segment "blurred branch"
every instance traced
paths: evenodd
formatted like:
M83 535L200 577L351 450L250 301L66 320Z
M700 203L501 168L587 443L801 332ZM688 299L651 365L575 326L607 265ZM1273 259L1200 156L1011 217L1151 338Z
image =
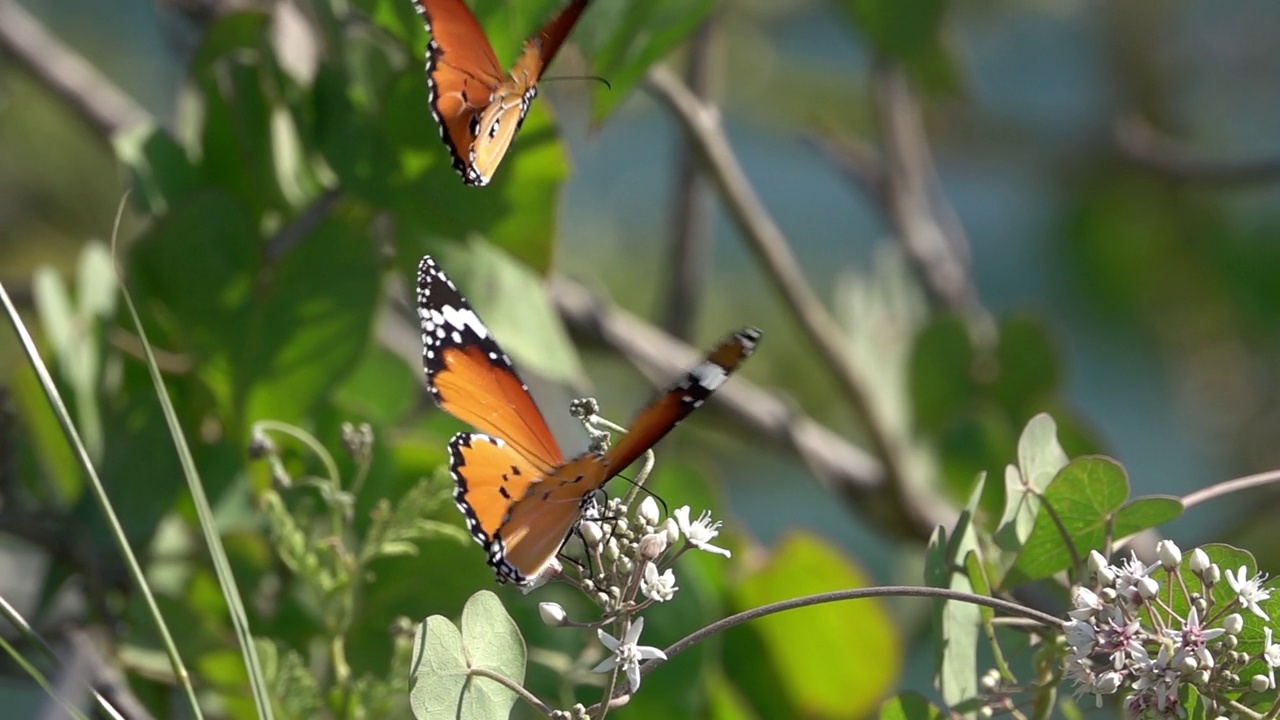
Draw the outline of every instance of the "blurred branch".
M665 102L682 124L688 136L699 149L709 172L741 233L766 274L782 294L785 304L835 376L843 392L863 421L876 454L884 464L891 492L902 492L903 478L896 446L887 429L878 419L871 404L869 390L843 353L844 332L820 301L806 280L785 236L769 214L752 186L728 141L718 108L697 98L669 69L655 65L647 75L648 86L658 98ZM904 497L895 505L904 515L914 515L914 507Z
M670 286L660 297L662 325L671 334L683 340L689 340L701 307L708 264L714 242L713 197L692 143L686 136L678 144L678 167L674 203L672 244L670 252ZM709 98L712 88L714 53L713 46L715 17L713 14L700 25L689 43L688 86L698 98Z
M1175 179L1222 184L1270 183L1280 181L1280 158L1235 161L1209 157L1181 144L1176 140L1159 132L1143 119L1131 116L1120 120L1114 126L1114 137L1117 148L1126 158L1147 170L1168 176Z
M921 107L902 68L894 63L880 62L873 75L875 100L884 148L884 191L880 196L886 214L925 288L935 301L981 326L988 319L980 304L970 271L971 259L968 241L953 209L938 190L939 182L924 126Z
M92 124L98 133L108 138L152 121L150 114L111 82L105 82L97 70L80 56L66 49L57 38L50 34L41 23L13 0L0 0L0 45L38 79L70 104L77 113Z

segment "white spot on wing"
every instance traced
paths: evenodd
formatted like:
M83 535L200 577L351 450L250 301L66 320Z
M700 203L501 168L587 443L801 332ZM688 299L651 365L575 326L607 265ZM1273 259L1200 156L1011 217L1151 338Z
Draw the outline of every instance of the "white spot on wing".
M710 391L714 391L727 379L728 375L724 368L714 362L704 361L691 370L690 374L697 380L698 384Z

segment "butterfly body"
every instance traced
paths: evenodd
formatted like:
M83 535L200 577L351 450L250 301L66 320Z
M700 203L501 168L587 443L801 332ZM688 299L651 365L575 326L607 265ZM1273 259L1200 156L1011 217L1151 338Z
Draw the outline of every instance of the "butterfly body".
M429 106L456 169L467 185L482 186L488 183L511 145L537 93L537 82L590 0L573 0L532 38L524 43L521 54L509 72L503 71L478 21L460 0L414 0L415 6L432 37L428 44L426 69Z
M424 369L430 394L441 408L480 431L455 434L449 444L451 474L455 482L455 500L474 539L483 546L499 580L525 584L537 576L555 557L592 493L634 462L696 408L754 351L761 334L753 328L742 329L722 341L707 357L637 414L626 434L604 452L588 452L566 460L527 389L503 351L461 293L430 257L424 257L418 269L418 311L422 328Z

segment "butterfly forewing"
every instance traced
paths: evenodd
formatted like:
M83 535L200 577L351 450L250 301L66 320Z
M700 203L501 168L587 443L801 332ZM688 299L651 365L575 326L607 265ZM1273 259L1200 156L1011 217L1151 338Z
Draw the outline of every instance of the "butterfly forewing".
M451 281L429 256L423 258L418 270L418 312L421 324L424 366L428 388L435 402L445 411L485 433L498 437L544 475L563 463L563 455L528 390L515 371L509 358L498 345L489 331Z
M638 413L624 436L611 446L606 455L610 475L615 475L623 470L665 436L672 428L696 409L753 353L761 337L760 331L754 328L744 328L723 339L700 363Z

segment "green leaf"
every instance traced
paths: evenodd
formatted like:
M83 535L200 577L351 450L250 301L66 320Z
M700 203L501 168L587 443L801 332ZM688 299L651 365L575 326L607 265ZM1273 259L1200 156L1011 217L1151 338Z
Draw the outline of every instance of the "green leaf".
M725 672L762 717L790 717L859 718L864 716L896 685L901 668L902 648L886 604L875 599L852 602L830 603L770 615L725 633ZM749 608L799 596L868 585L870 579L838 551L809 534L792 533L779 544L766 563L730 591L734 608ZM856 642L857 653L828 653L835 638Z
M475 593L464 606L461 622L463 645L471 667L485 669L509 678L514 684L522 685L525 677L526 648L518 627L506 611L496 594L486 590ZM508 712L516 697L514 693L488 679L478 678L472 680L477 692L484 691L497 703L505 702Z
M941 709L933 705L923 696L915 692L905 692L886 701L881 707L879 716L880 720L943 720L949 716Z
M186 197L200 185L199 174L184 150L167 131L148 124L143 124L113 138L112 142L117 155L133 174L133 200L144 213L159 215L165 213L175 203Z
M978 397L979 389L972 375L974 355L968 333L962 321L953 314L937 316L923 328L917 337L911 354L909 374L913 404L913 415L919 427L928 432L939 433L956 420Z
M523 685L526 657L526 650L518 629L494 593L481 590L468 600L462 613L461 632L448 620L440 616L431 616L418 627L410 667L410 703L417 720L495 720L508 718L517 697L515 693L492 679L470 674L471 668L482 668L509 678L514 684Z
M903 63L915 81L927 90L942 92L951 92L959 85L959 73L955 66L956 62L941 41L941 26L947 5L946 0L842 0L856 28L863 33L880 54Z
M453 720L462 718L464 710L462 699L468 680L468 669L460 632L449 620L441 616L430 616L417 628L410 667L410 705L417 720ZM507 716L494 712L487 717L502 718Z
M935 605L935 625L938 629L937 672L935 684L948 707L959 711L978 696L977 650L983 616L980 608L970 603L943 600ZM970 593L978 592L968 573L957 569L965 566L971 555L976 558L973 562L980 564L979 540L973 522L983 491L984 482L979 480L949 539L944 528L938 528L930 541L926 555L925 581L930 586Z
M1113 521L1113 536L1117 539L1125 538L1146 529L1159 526L1180 516L1184 509L1181 500L1167 496L1146 496L1139 498L1135 498L1118 511Z
M996 360L1001 371L991 390L993 394L1012 417L1026 417L1045 406L1046 401L1052 398L1060 383L1059 370L1059 353L1055 348L1048 332L1043 323L1028 317L1013 317L1001 323Z
M1085 456L1074 460L1064 468L1047 488L1033 529L1006 579L1006 585L1046 577L1071 566L1073 558L1067 543L1075 550L1075 559L1083 559L1091 550L1103 548L1111 519L1125 503L1129 492L1129 482L1123 467L1111 459L1099 456Z
M1069 460L1057 439L1056 425L1050 416L1042 413L1035 416L1027 424L1018 442L1018 468L1007 467L1005 476L1006 506L994 539L1002 549L1014 551L1022 548L1037 521L1039 510L1039 495Z
M367 343L380 289L377 254L360 217L350 217L341 203L274 267L262 268L258 230L244 205L225 193L204 191L188 199L159 222L135 248L133 279L151 314L163 322L171 337L161 343L195 353L195 371L220 403L228 420L241 424L266 416L293 422L331 390L357 360Z
M593 99L592 120L598 124L623 102L651 65L663 58L694 31L715 6L714 0L648 0L641 2L600 4L593 10L597 20L596 25L610 28L606 36L594 44L596 48L591 72L607 79L612 87L597 86ZM609 12L615 13L612 17L599 18Z

